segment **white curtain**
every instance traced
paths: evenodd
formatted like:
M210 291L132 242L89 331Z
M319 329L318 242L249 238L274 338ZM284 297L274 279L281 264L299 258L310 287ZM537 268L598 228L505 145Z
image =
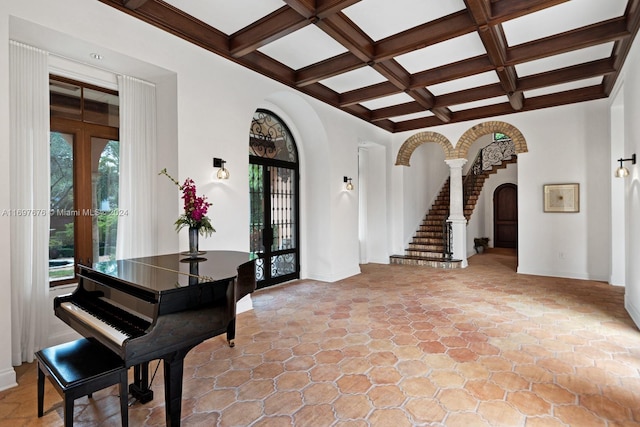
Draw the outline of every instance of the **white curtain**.
M34 361L34 352L47 346L48 329L47 320L51 315L52 309L48 297L49 286L48 265L50 186L48 53L20 43L10 41L10 145L11 167L10 173L11 189L10 197L11 209L11 276L12 298L11 304L12 316L12 363L17 366L24 362Z
M156 165L156 98L154 85L128 76L118 76L120 108L120 155L119 208L121 213L118 219L116 254L117 259L153 255L157 251L156 183L158 172Z

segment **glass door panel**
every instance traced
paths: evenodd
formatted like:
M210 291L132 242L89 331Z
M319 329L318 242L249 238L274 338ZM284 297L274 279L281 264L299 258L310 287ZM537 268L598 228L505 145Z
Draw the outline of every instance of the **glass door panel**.
M94 262L111 260L115 259L118 217L121 213L118 208L119 178L119 141L95 137L91 137L91 170L92 206L91 210L93 255Z
M49 281L74 279L75 253L74 221L77 215L74 205L73 148L75 135L71 133L56 132L52 131L50 135L50 171L51 175L50 192L50 228L49 251Z

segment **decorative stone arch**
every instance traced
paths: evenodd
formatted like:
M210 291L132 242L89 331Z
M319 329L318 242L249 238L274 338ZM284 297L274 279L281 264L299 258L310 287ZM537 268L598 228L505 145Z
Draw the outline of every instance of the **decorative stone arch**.
M410 137L403 143L398 152L395 165L411 166L410 165L409 161L412 154L418 146L428 142L433 142L439 144L442 148L445 154L445 159L451 159L455 158L455 151L453 146L449 140L442 134L435 132L420 132Z
M470 146L480 137L487 134L498 132L502 133L510 137L515 147L516 154L525 153L529 151L524 137L520 131L515 127L505 122L497 121L490 121L481 123L467 130L460 138L456 146L457 147L452 158L466 158Z

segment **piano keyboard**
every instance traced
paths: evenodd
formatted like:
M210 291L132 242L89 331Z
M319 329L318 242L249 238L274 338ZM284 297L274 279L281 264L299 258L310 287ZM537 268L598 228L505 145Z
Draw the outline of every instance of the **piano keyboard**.
M109 339L122 347L123 342L131 336L126 334L114 327L106 323L102 320L80 307L70 302L64 302L59 306L73 315L73 316L90 325L99 331Z

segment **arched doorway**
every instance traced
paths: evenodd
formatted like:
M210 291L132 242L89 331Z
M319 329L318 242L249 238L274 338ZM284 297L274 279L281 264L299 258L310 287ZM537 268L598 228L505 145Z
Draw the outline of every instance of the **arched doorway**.
M297 148L291 133L284 122L277 116L268 110L258 109L252 119L249 140L250 234L250 252L256 260L256 273L257 287L262 288L298 278L300 274L299 233L299 168Z
M494 247L499 248L517 248L518 226L517 189L517 185L510 183L505 183L496 188L493 199L494 203Z

